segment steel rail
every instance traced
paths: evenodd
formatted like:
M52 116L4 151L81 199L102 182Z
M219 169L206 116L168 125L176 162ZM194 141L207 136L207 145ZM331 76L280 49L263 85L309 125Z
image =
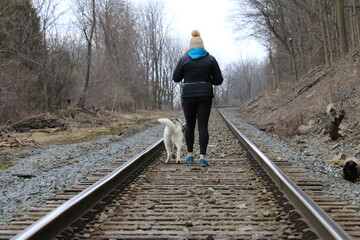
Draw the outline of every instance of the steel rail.
M282 192L286 195L289 200L314 229L321 239L336 239L341 240L352 239L352 237L346 232L327 214L304 192L292 181L269 159L241 132L237 129L235 125L232 123L218 110L221 116L225 121L233 133L238 137L241 142L259 164Z
M21 239L53 239L86 213L89 211L138 169L147 161L153 157L163 146L163 138L162 138L139 154L135 156L116 169L105 177L61 205L46 215L12 238L17 240Z

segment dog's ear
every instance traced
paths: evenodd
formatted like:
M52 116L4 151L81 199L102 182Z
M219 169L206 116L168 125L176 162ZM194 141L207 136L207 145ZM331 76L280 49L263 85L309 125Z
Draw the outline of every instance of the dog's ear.
M173 118L169 119L175 124L178 123L182 124L182 121L178 118Z
M181 124L183 125L184 124L181 119L177 118L177 121Z

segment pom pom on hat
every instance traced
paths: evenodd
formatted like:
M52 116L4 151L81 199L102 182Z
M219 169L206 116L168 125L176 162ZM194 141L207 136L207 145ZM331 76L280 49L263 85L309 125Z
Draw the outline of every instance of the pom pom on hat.
M200 32L197 30L193 30L191 34L192 36L190 40L189 47L188 51L189 50L196 48L204 48L204 46L202 38L200 36Z
M197 30L193 30L191 34L193 37L200 37L200 32Z

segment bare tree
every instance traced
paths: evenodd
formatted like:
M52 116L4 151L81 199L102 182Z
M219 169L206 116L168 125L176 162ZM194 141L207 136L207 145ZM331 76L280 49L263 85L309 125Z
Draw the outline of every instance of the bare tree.
M221 100L223 104L233 104L233 101L236 100L235 95L233 92L234 89L236 85L236 80L235 65L234 63L230 63L226 65L222 72L225 80L221 86L223 87L223 93L221 97Z
M221 102L233 105L235 104L239 104L242 102L255 96L268 87L267 72L267 62L260 62L253 59L241 59L227 65L223 70L223 75L225 80L223 85L219 90L219 95L221 98Z
M107 89L111 94L112 102L110 107L113 111L120 108L137 108L141 103L139 94L143 94L142 85L139 81L138 72L138 62L136 50L137 38L137 34L135 30L136 21L133 12L126 1L105 0L99 6L99 38L96 40L101 43L97 51L104 50L100 59L104 59L99 64L101 67L106 62L109 66L108 71L111 75L107 79L103 79L111 88ZM103 71L108 66L104 66L98 70ZM135 98L139 101L134 101Z
M86 70L84 82L80 95L78 103L79 108L85 108L85 102L88 90L90 78L91 69L92 61L92 55L93 39L95 31L96 23L96 0L79 0L77 3L77 10L76 14L78 21L79 26L85 38L87 47L86 60Z
M40 66L41 64L39 73L38 78L39 83L42 87L43 103L44 111L47 112L49 111L49 106L51 101L49 98L49 88L52 83L48 82L52 79L52 77L49 71L49 54L48 33L50 29L54 27L55 24L58 19L63 13L57 13L57 9L59 5L59 1L51 0L35 0L35 5L41 17L41 30L43 37L42 41L46 50L42 52L41 60L39 60ZM59 36L55 37L58 38Z
M141 57L144 62L142 63L146 68L146 78L149 85L149 90L153 109L161 109L163 94L161 88L163 81L167 80L164 74L163 64L164 48L167 34L164 19L164 7L162 3L154 1L146 3L141 10L141 16L139 28L141 33Z
M307 0L248 0L244 2L239 0L240 9L235 16L235 22L239 31L245 27L252 29L253 31L250 35L260 41L268 50L269 63L272 70L271 73L275 88L280 81L288 81L290 73L294 80L305 74L315 66L326 64L331 65L340 57L345 55L348 51L349 45L353 48L359 45L359 23L360 15L358 10L359 8L357 1L349 0L344 3L343 0L334 1L324 0L317 1ZM244 14L243 9L247 10Z
M332 47L332 43L330 35L329 23L328 19L327 8L326 0L321 0L319 6L320 4L320 16L321 24L322 36L323 42L322 40L323 45L324 57L326 66L327 65L332 65L333 63L333 58L332 51L333 53Z
M286 10L281 0L248 0L247 3L254 9L245 15L248 19L253 20L257 27L257 33L254 33L254 36L258 36L264 34L262 33L270 32L277 40L289 55L290 59L293 80L298 80L298 74L296 58L294 48L293 39L290 33L287 23L285 14ZM245 3L239 1L240 6ZM244 24L249 23L249 20ZM242 27L244 23L240 25Z
M345 55L348 51L348 46L347 42L345 25L344 12L344 5L343 0L336 0L337 17L338 23L339 34L340 44L340 49L341 57L344 57Z
M178 61L182 55L185 51L185 44L178 40L168 37L165 43L163 62L164 67L163 82L162 89L161 87L163 97L162 98L163 106L167 106L171 109L173 109L175 105L175 99L180 97L181 93L180 92L180 83L175 83L172 79L172 75Z
M37 93L36 78L39 69L41 53L46 50L42 43L42 37L40 27L40 19L35 8L31 4L31 0L4 0L0 2L0 44L0 98L2 107L0 117L0 122L14 121L38 110L39 98Z
M359 18L357 12L357 7L356 0L351 0L351 2L349 7L349 11L350 21L349 19L350 25L350 30L351 46L353 49L360 45L360 31Z

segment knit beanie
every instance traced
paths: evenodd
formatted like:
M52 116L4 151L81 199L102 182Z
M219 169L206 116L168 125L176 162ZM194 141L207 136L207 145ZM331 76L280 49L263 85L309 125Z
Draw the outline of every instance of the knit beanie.
M197 30L193 30L191 34L192 34L192 36L190 40L189 47L188 51L189 50L196 48L204 48L204 46L202 38L200 36L200 32Z

